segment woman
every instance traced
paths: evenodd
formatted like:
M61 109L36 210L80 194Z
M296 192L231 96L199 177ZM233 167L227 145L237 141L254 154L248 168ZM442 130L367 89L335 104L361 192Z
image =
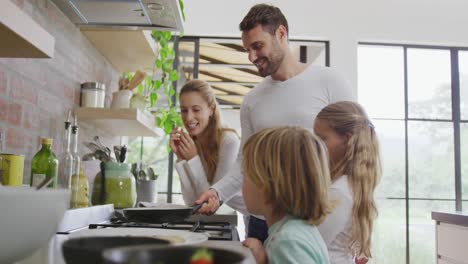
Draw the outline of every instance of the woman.
M184 85L179 94L182 119L186 132L179 128L174 129L171 134L170 145L177 158L176 169L180 176L182 193L185 204L189 206L194 205L199 195L206 191L215 183L227 174L229 170L236 160L240 143L237 133L232 129L222 127L219 109L212 89L209 84L201 80L191 80ZM246 215L247 213L240 192L226 203L231 207Z

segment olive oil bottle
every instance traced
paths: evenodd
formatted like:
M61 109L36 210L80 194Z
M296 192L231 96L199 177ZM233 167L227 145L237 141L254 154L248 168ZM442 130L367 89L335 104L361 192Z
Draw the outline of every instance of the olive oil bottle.
M52 150L53 139L49 138L42 138L41 141L42 146L40 150L34 156L31 163L31 174L30 185L35 187L37 186L46 179L54 179L46 186L49 188L56 188L57 183L58 167L58 160L56 156Z

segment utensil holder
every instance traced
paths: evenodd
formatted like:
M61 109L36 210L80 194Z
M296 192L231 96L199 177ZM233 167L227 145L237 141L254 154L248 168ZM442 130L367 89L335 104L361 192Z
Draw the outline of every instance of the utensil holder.
M137 203L140 202L147 202L156 203L158 198L157 185L156 180L137 180Z

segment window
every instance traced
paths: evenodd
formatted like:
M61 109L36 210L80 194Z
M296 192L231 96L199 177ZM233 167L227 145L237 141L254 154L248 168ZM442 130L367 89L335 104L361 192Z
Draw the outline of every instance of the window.
M256 67L250 62L239 38L215 38L183 37L177 41L175 48L178 56L178 68L180 78L177 83L178 92L186 81L197 78L207 81L215 91L225 125L235 129L240 133L239 109L244 96L258 83L263 79L258 74ZM159 175L158 182L159 200L177 203L183 203L181 192L179 176L173 166L174 158L167 152L168 136L160 138L134 138L129 140L131 152L127 161L141 163L147 166L151 165ZM328 51L328 42L322 41L298 40L290 40L291 51L299 61L326 66L329 60Z
M383 167L383 175L382 180L376 191L379 213L375 228L373 249L374 255L373 263L434 263L435 243L434 224L431 218L431 211L452 211L468 205L468 148L461 147L468 145L468 51L457 48L363 43L358 46L358 97L360 102L374 121L380 141ZM455 168L456 160L461 155L461 168ZM456 184L456 179L462 179L462 184Z

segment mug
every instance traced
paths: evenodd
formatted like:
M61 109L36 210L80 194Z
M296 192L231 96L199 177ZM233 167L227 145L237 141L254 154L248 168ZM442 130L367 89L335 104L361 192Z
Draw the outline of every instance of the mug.
M0 178L2 185L17 186L22 185L23 179L24 157L23 155L7 154L0 154Z

